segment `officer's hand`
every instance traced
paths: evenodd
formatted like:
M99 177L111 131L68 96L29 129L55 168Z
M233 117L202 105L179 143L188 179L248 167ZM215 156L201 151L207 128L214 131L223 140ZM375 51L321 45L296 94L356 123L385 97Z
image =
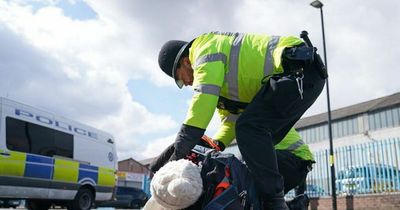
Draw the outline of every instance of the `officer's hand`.
M200 146L206 147L208 148L215 149L217 151L223 151L225 149L225 145L221 142L217 140L213 140L213 139L205 135L203 135L200 142Z

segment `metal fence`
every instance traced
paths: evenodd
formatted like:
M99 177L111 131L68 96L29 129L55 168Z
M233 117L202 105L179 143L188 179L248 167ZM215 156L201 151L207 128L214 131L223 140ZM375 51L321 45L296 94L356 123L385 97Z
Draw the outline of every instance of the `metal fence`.
M376 193L396 192L400 191L400 138L389 139L376 141L368 143L343 147L335 148L334 152L335 158L335 172L336 179L335 183L337 195L369 194ZM329 160L329 151L325 150L314 153L316 163L313 170L309 174L307 178L307 193L310 197L331 196L331 184Z

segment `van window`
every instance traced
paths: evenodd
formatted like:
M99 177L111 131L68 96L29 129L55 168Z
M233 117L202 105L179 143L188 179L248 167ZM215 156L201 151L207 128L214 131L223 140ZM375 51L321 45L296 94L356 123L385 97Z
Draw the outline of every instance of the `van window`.
M66 133L42 126L17 119L6 117L6 140L7 148L11 150L22 152L37 154L51 157L55 155L71 158L73 158L73 135Z
M61 156L72 158L73 158L73 135L66 133L58 131L55 131L54 140L54 146L56 149L56 155Z
M53 148L54 142L54 131L51 129L45 127L30 123L26 123L26 129L25 133L26 133L28 139L28 143L30 143L30 149L31 147L30 153L43 155L48 156L53 156L55 153L55 148Z

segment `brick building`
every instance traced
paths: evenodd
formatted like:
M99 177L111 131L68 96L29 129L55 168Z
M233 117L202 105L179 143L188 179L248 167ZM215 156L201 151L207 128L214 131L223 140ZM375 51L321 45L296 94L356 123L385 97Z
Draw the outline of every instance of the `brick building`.
M146 189L147 186L145 186L150 173L149 169L144 165L137 161L132 158L129 158L118 162L118 170L117 174L118 178L118 182L117 185L120 186L136 187L137 188Z

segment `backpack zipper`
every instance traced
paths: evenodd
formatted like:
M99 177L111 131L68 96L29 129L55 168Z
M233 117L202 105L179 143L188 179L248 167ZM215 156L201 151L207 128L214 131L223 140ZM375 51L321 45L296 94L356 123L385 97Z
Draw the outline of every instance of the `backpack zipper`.
M246 203L247 190L242 190L244 191L240 192L238 196L241 198L241 203L243 207L247 204Z

